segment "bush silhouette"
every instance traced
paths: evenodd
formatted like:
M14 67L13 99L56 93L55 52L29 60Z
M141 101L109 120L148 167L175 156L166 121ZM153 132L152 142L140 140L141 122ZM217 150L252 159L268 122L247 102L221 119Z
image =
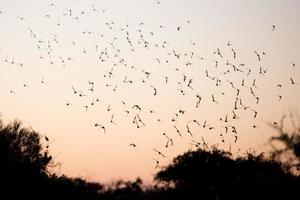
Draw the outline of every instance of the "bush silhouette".
M9 189L15 188L19 190L25 187L33 184L37 184L44 181L47 176L46 171L47 166L51 160L51 156L49 156L48 151L44 151L40 142L40 136L35 131L21 127L21 123L19 121L15 121L5 126L1 121L0 126L0 158L1 190L8 192L8 188ZM28 191L22 190L28 193Z
M283 160L288 164L289 164L290 169L292 172L296 172L298 175L300 172L300 124L296 122L292 114L290 114L290 120L292 123L293 131L289 131L285 130L284 126L285 126L284 120L286 119L286 116L283 116L279 124L275 124L271 123L269 125L275 129L277 131L278 135L270 138L270 142L272 146L273 150L272 155L274 159L279 161ZM274 142L278 142L282 144L284 146L281 148L279 148L278 145L272 145Z
M171 164L156 174L155 180L166 184L170 187L173 187L178 196L191 198L197 196L207 199L247 199L256 198L254 199L277 197L285 197L297 192L295 185L299 185L299 179L288 172L282 163L266 158L262 154L256 155L249 153L245 156L234 159L230 152L219 150L213 146L211 149L199 149L195 151L190 151L182 155L175 158Z
M58 199L62 198L81 199L95 199L95 197L102 188L101 184L95 183L89 183L82 179L71 179L64 176L59 177L54 174L50 174L47 169L52 158L49 154L47 146L44 148L41 142L41 136L33 130L27 128L23 128L20 121L15 121L5 126L0 120L0 195L1 199Z
M42 142L43 138L47 142L48 138L44 138L32 129L23 128L19 121L15 121L5 126L0 120L0 199L69 199L92 200L108 200L115 199L122 200L135 199L133 200L168 199L225 199L285 199L294 197L297 193L298 189L300 185L299 176L291 173L289 163L285 164L272 157L267 157L262 154L247 153L243 156L235 158L230 152L211 147L201 148L187 152L174 158L173 162L159 171L155 176L156 183L151 186L145 186L139 177L134 182L126 181L119 181L110 186L89 182L81 178L70 178L64 175L60 176L49 172L50 164L54 162L48 150L48 145ZM297 140L291 140L297 145Z

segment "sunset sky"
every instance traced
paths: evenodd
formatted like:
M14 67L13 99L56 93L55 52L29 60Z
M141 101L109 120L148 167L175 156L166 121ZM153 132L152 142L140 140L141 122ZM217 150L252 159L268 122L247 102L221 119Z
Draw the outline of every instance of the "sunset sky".
M159 168L166 165L176 156L195 147L196 142L202 143L203 139L210 145L217 144L223 148L234 151L253 149L260 151L268 151L267 140L274 132L267 123L279 122L283 114L295 113L300 110L300 1L296 0L188 0L129 0L125 1L109 0L63 0L59 1L15 0L0 0L0 110L1 118L6 122L18 119L22 121L26 127L31 127L50 139L50 149L57 163L62 163L60 172L73 177L81 176L95 181L108 182L118 179L132 180L139 176L149 183ZM133 123L135 117L139 116L145 127L141 122ZM201 101L197 108L197 95L201 96ZM153 149L159 150L166 158L158 154ZM237 133L232 133L232 126L236 127ZM233 119L233 109L236 114L238 119ZM106 133L101 129L100 124L105 127ZM173 147L168 140L172 137ZM200 126L192 122L196 119ZM176 131L176 127L180 131L181 137ZM142 110L135 109L137 104ZM157 159L159 167L155 169ZM137 147L130 146L133 142ZM253 118L256 110L257 117ZM236 103L238 108L234 109Z

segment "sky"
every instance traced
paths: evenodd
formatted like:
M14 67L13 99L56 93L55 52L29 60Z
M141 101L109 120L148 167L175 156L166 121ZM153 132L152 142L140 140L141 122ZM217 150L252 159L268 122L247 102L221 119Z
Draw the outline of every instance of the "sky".
M23 0L0 0L0 95L1 99L0 108L1 118L6 122L19 119L27 126L50 138L50 150L60 167L54 167L54 172L74 177L83 177L94 181L109 182L119 179L133 180L138 176L151 183L154 173L171 162L174 157L196 147L197 143L213 145L239 153L246 150L265 151L269 149L267 143L274 131L267 123L279 122L283 114L296 113L300 108L300 57L300 2L296 0L257 0L249 1L233 0L227 1L223 0L131 0L125 1L109 0L72 0L51 1ZM160 151L163 155L158 154L155 150Z

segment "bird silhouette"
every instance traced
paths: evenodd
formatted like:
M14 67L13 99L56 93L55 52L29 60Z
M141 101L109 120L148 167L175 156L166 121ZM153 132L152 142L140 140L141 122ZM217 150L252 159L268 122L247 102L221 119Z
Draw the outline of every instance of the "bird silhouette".
M152 150L158 153L158 154L164 158L166 158L166 156L159 151L155 149Z
M153 160L155 161L156 165L155 164L155 169L159 167L160 162L158 160L154 159Z
M256 54L258 61L261 61L261 57L259 53L255 50L254 53Z
M135 143L132 143L128 145L131 146L135 148L136 148L136 144Z
M296 84L293 79L294 78L290 78L291 84L294 85Z
M175 126L177 125L173 125L173 126L178 134L179 134L180 137L182 137L180 130Z
M97 122L97 123L94 124L95 127L98 127L103 130L104 133L106 133L106 129L105 126L102 125Z

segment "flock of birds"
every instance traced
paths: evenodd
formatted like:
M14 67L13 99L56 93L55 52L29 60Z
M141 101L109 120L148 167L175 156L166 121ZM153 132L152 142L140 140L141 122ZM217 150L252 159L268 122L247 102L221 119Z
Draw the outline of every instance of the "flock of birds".
M47 6L47 13L41 19L55 27L60 31L54 30L50 37L46 38L33 28L29 26L26 16L16 16L17 23L27 26L28 34L34 44L37 58L47 65L61 67L62 69L71 68L76 61L86 57L99 63L99 80L86 80L86 84L81 86L69 85L71 95L65 99L80 99L82 111L89 112L99 104L105 105L105 110L101 111L110 113L110 117L105 121L96 121L90 124L100 133L109 134L110 126L119 126L118 115L127 115L128 124L142 131L144 127L148 126L147 116L152 115L156 116L154 124L164 123L170 126L170 131L161 133L165 148L170 148L176 145L173 137L190 137L191 145L198 147L208 147L203 136L199 142L194 136L201 130L214 131L219 134L221 142L225 142L225 137L229 138L231 143L237 143L239 134L236 124L240 118L241 113L250 114L253 121L253 128L256 128L255 120L259 114L256 105L262 101L258 91L264 86L259 85L260 80L268 76L268 69L261 64L269 52L257 49L252 51L252 56L257 66L250 66L238 60L239 52L233 43L226 41L223 47L219 47L209 53L209 56L200 56L195 49L200 48L195 41L188 41L189 50L179 50L169 41L160 39L159 34L164 31L180 32L184 31L184 27L193 24L192 20L187 19L185 24L177 27L167 27L163 25L157 25L152 31L148 31L147 22L141 22L135 25L121 24L113 20L108 20L103 23L105 33L99 32L92 29L83 28L78 40L62 41L60 34L68 22L80 27L85 26L81 21L87 16L93 16L97 19L106 15L107 10L98 8L92 4L89 9L78 11L68 8L60 8L57 4L52 3ZM144 100L142 99L132 102L127 102L126 97L117 105L108 103L110 97L105 97L98 88L105 87L111 92L117 94L125 88L135 88L140 87L149 94L143 98L157 98L169 95L160 92L170 84L172 91L179 98L186 98L186 104L193 105L193 110L200 110L204 107L221 104L225 97L230 99L231 104L225 104L230 112L218 114L218 123L212 123L209 119L201 121L197 118L185 120L182 119L190 110L182 108L170 111L170 118L159 118L159 110L154 109L150 103L146 106L139 102ZM278 88L278 94L274 99L281 102L284 98L280 91L289 85L297 87L296 75L292 73L284 82L279 82L273 86ZM130 54L135 56L137 52L146 52L147 57L151 57L152 62L144 64L152 66L149 68L137 65L126 57ZM3 58L1 64L11 65L26 70L26 62L21 61L12 55L5 55L3 48L0 53ZM164 149L153 148L155 168L159 168L160 160L166 158ZM204 83L212 88L210 95L203 95L197 88ZM62 55L59 51L64 47L78 51L77 58L67 54L68 50ZM200 64L204 73L200 75L194 75L188 70L198 68ZM71 109L75 104L75 100L66 100L65 106ZM40 84L52 84L47 82L47 74L40 78ZM83 38L90 42L90 46L82 46L80 40ZM18 91L12 86L8 93L12 95L17 95ZM128 148L139 148L139 144L133 141ZM22 89L30 88L32 83L22 83ZM0 17L5 17L6 10L0 7ZM270 34L277 31L274 24L270 29ZM158 73L160 68L173 73ZM296 64L291 62L291 70L295 70ZM148 52L152 51L159 52L157 56ZM220 88L228 88L222 93ZM120 112L114 109L121 106ZM156 5L160 6L160 1L156 1ZM59 13L58 16L50 13ZM133 91L130 95L136 95Z

